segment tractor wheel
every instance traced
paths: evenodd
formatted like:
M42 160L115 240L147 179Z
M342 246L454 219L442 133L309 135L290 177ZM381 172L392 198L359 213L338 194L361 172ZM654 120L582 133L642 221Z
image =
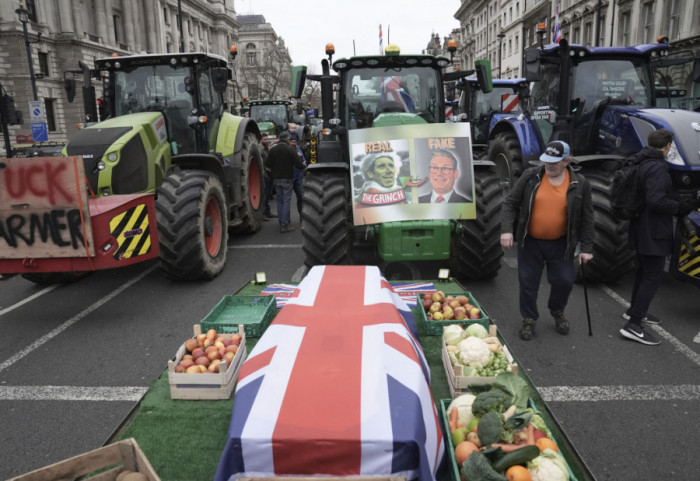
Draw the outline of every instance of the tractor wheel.
M523 165L521 148L517 137L513 132L507 131L496 135L489 149L489 160L493 161L496 165L495 169L499 178L506 187L508 191L523 171Z
M26 273L21 275L23 278L40 285L65 284L76 282L92 273L90 272L57 272L55 273L40 273L32 274Z
M160 268L168 278L179 280L213 279L222 271L226 263L228 234L227 223L228 216L225 194L220 180L210 172L195 170L175 171L164 178L163 183L159 188L156 202L160 251Z
M594 236L593 258L585 267L586 281L595 282L613 282L623 277L635 270L635 252L627 247L628 235L628 221L622 222L614 217L610 208L612 172L599 172L591 170L583 170L582 174L590 182L594 212L595 238ZM581 267L576 262L577 270L577 281L582 281Z
M451 268L457 277L472 279L489 279L495 277L500 269L503 252L500 242L500 207L504 197L504 193L499 175L493 169L480 168L475 171L476 208L477 212L476 219L472 220L461 221L457 233L453 235L451 247Z
M305 254L305 264L309 267L316 265L337 265L350 264L352 257L352 248L354 235L350 197L350 188L348 172L342 171L312 171L307 172L304 181L304 188L302 200L301 227L303 239L302 247Z
M243 141L243 150L240 177L240 187L241 205L237 207L237 218L242 221L230 227L231 233L246 234L255 233L261 229L263 220L264 202L264 169L262 157L259 151L257 139L253 133L247 133Z

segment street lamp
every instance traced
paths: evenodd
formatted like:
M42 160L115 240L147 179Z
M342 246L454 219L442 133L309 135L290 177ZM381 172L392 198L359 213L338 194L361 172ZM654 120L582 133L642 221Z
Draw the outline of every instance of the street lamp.
M499 52L498 56L499 66L499 73L498 77L501 78L501 67L502 47L502 42L506 35L504 33L502 29L497 36L497 37L499 41Z
M33 100L38 100L36 84L35 80L33 63L31 53L31 43L36 43L40 41L41 34L39 32L39 40L32 42L29 39L27 25L29 21L29 13L24 6L22 1L20 1L19 8L14 11L19 15L19 20L22 24L29 68L29 73L33 95Z

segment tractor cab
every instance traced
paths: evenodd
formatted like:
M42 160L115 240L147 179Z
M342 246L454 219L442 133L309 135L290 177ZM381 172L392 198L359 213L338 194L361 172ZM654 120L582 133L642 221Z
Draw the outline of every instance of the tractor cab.
M288 122L290 122L290 110L291 102L287 100L259 100L249 102L249 115L258 125L261 132L266 132L270 139L275 139L279 134L287 129Z
M102 120L114 119L129 115L147 112L159 112L163 114L168 140L174 155L186 153L209 153L215 148L219 122L224 111L223 93L231 76L226 60L222 56L200 53L171 53L110 57L96 60L92 77L103 79L104 94ZM68 79L66 89L70 92Z

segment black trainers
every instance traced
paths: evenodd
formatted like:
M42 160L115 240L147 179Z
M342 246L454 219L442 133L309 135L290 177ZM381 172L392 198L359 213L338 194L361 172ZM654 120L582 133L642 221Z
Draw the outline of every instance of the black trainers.
M644 330L643 326L637 326L628 322L620 331L623 337L633 340L646 345L659 345L660 341L656 337L649 333Z
M555 328L557 332L563 335L567 335L569 331L569 324L562 311L550 311L551 314L555 321Z
M524 319L520 330L519 331L519 335L521 339L527 341L532 339L534 335L535 320L531 319Z
M647 314L643 319L642 317L642 322L645 322L651 324L660 324L661 320L657 317L649 313L647 313ZM622 317L626 320L629 321L630 317L629 313L625 312Z

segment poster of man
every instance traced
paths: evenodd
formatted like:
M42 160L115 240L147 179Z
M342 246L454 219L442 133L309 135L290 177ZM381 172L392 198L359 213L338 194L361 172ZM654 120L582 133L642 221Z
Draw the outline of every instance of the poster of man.
M350 130L348 134L351 158L353 203L353 224L364 225L398 221L424 220L428 221L475 219L476 211L471 145L468 124L464 123L390 126Z
M460 152L465 152L464 148L468 148L468 139L451 137L443 138L416 139L416 153L418 158L429 160L420 166L421 170L427 168L426 175L429 179L429 184L419 197L419 203L462 203L471 202L473 198L472 192L473 188L470 172L462 173Z
M406 194L399 180L398 176L403 163L401 154L407 155L407 143L405 139L379 142L370 142L354 145L354 152L361 175L361 182L356 182L359 187L356 197L357 207L383 206L407 202Z

